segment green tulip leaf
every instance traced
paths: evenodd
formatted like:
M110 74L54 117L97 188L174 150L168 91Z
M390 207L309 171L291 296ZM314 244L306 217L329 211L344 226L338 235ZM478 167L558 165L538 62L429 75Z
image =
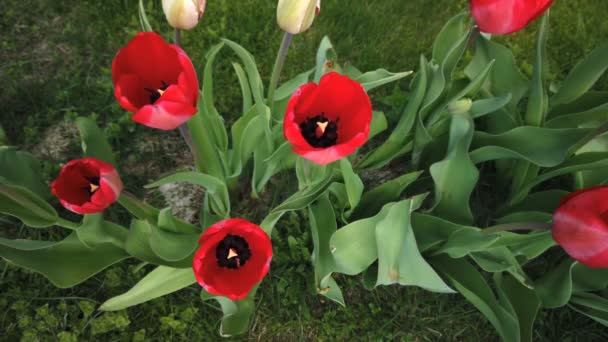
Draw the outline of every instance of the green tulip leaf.
M232 49L241 60L245 69L255 103L259 105L264 105L264 86L253 56L244 48L240 45L230 40L226 39L221 39L225 44Z
M364 188L363 182L359 177L354 171L350 162L347 158L342 158L339 162L342 175L346 189L347 196L351 211L355 209L359 202L361 198Z
M111 164L115 167L117 167L117 165L113 155L111 147L100 129L94 121L85 117L80 117L75 121L80 134L82 149L85 156L99 159Z
M331 42L327 36L324 36L321 41L318 48L316 55L316 63L314 75L313 79L315 83L319 83L322 76L330 69L334 69L339 72L340 68L337 62L337 56L333 46ZM332 68L328 68L329 65Z
M362 87L368 92L371 90L381 86L401 79L412 74L412 71L401 72L395 73L390 72L384 69L377 69L377 70L364 73L355 78L355 81L361 83Z
M191 250L186 256L186 253L180 250L170 250L174 248L180 248L182 242L186 249L191 248L189 241L185 241L172 235L166 236L159 236L159 228L147 221L139 220L132 220L130 230L125 242L125 250L131 255L139 259L149 263L177 268L192 268ZM197 243L199 235L189 237ZM179 254L185 255L183 259L179 260L175 260ZM174 238L173 241L162 240L165 238Z
M0 146L0 181L9 184L24 187L31 191L45 200L50 197L49 187L45 181L41 176L42 172L40 163L35 156L27 152L19 151L14 147L6 146Z
M241 93L243 100L242 113L246 113L250 109L253 104L253 101L251 89L249 86L249 82L246 73L241 64L233 62L232 65L238 80L241 89Z
M108 221L103 220L103 215L101 214L93 214L85 215L81 225L76 229L76 233L81 242L85 245L91 248L98 244L105 243L111 244L119 248L124 249L125 247L124 243L128 234L128 230L121 226Z
M5 184L2 178L0 178L0 212L16 217L29 226L38 228L41 227L47 227L55 225L60 220L55 209L37 195L24 187Z
M551 106L565 103L569 103L577 99L582 95L589 90L608 68L608 44L605 43L597 47L585 58L575 65L561 85L557 93L551 99Z
M446 256L438 256L431 259L431 263L449 283L483 314L494 327L503 341L519 341L520 332L519 323L517 319L512 312L503 306L496 298L493 292L486 282L483 276L476 270L474 266L464 259L453 259Z
M225 297L212 295L203 290L201 292L201 300L207 300L214 299L219 303L223 314L220 329L220 335L223 337L229 337L242 334L248 331L252 322L255 310L254 296L257 288L257 285L251 292L249 296L241 300L233 301Z
M143 0L139 0L138 9L138 14L140 25L141 31L144 32L152 32L153 30L148 20L145 9L143 4Z
M60 242L29 240L13 240L0 238L0 256L9 262L19 266L41 274L51 281L56 287L65 288L74 286L82 282L106 268L130 256L124 250L110 243L100 243L90 246L86 246L81 242L76 233L73 233Z
M498 293L500 298L511 306L519 322L520 336L520 341L525 342L533 342L533 326L540 307L540 302L534 291L524 286L511 276L500 273L494 273L494 279Z
M162 296L178 291L197 282L191 268L184 268L180 269L163 266L158 266L144 277L128 291L120 295L114 297L106 301L100 306L99 310L104 311L113 311L120 310L143 303Z
M435 202L433 212L436 215L454 222L463 223L471 223L473 219L469 203L470 196L477 182L479 176L479 172L470 158L468 153L473 133L473 123L470 117L466 114L464 115L453 115L450 130L450 138L446 157L441 161L433 164L430 168L431 175L435 184ZM453 179L458 179L458 182L454 182Z

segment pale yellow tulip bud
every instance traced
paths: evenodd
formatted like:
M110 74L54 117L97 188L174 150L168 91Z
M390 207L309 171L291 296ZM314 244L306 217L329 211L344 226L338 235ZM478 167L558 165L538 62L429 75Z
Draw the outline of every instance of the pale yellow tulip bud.
M189 30L196 26L203 15L205 8L206 0L162 0L162 7L168 22L173 27L177 29Z
M279 0L277 8L277 21L279 26L285 31L292 34L297 34L306 31L312 24L316 15L317 15L320 10L320 0Z

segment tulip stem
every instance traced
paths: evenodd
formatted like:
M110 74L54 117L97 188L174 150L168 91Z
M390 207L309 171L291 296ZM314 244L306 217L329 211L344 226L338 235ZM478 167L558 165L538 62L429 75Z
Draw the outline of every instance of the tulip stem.
M519 223L514 223L502 224L486 228L481 231L485 234L489 234L501 232L506 231L531 230L550 230L552 226L550 223L544 222L523 222Z
M276 58L271 77L268 92L267 100L267 104L271 109L274 101L274 97L275 91L277 87L279 78L287 55L288 49L293 38L293 36L291 33L285 32L281 45Z
M73 222L59 217L57 220L56 224L59 226L72 230L76 230L80 225L79 223Z

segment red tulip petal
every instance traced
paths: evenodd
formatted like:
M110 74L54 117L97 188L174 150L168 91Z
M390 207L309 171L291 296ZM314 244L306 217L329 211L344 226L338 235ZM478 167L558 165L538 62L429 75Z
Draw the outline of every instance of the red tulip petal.
M148 99L144 97L144 92L140 91L145 87L141 84L140 78L133 74L126 74L121 76L115 86L114 90L115 96L118 100L122 108L132 112L136 112L138 108L148 103Z
M293 148L292 151L316 163L316 164L325 165L345 157L355 152L357 148L365 143L368 133L361 133L356 136L348 143L340 144L325 148L301 149Z
M188 120L193 115L197 112L197 109L184 103L165 101L159 102L157 104L151 105L147 105L138 110L136 114L132 118L133 121L140 123L149 127L165 130L171 130L176 128Z
M494 34L509 34L520 30L544 13L552 4L554 0L470 0L471 14L482 32Z
M572 257L582 263L591 267L608 267L608 224L606 220L608 216L608 187L602 186L581 190L569 195L565 199L563 204L558 207L553 216L552 234L555 241Z

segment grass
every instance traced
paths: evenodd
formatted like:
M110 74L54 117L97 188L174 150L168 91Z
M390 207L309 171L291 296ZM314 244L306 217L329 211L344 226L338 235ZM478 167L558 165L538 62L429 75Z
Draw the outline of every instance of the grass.
M0 78L3 82L0 92L0 124L8 142L39 154L46 161L49 177L56 174L57 164L79 155L79 145L69 123L77 116L93 116L104 128L124 169L128 189L141 195L158 196L143 192L140 186L185 163L184 146L175 132L166 133L133 124L113 98L110 65L115 52L137 32L136 0L0 1ZM312 243L302 215L292 214L285 219L276 233L273 267L258 296L259 308L252 330L245 340L331 340L353 338L368 340L497 340L493 329L478 312L458 295L435 295L415 288L385 287L372 292L364 291L356 277L339 277L348 305L345 309L324 301L314 293L309 259ZM202 303L196 286L164 298L116 313L101 313L94 310L99 303L130 288L151 266L139 270L134 260L110 268L73 289L57 289L40 276L0 262L0 326L3 332L1 340L135 340L211 340L217 338L219 312L213 303ZM332 39L341 62L349 61L364 71L384 67L392 71L416 69L419 54L430 55L432 42L445 20L466 7L466 1L400 0L358 0L345 6L345 1L327 0L322 3L322 12L309 32L297 36L289 53L282 80L286 80L313 65L317 45L325 34ZM222 37L237 41L253 53L266 85L282 35L275 25L275 0L241 0L237 1L209 1L204 19L198 28L184 34L183 45L200 71L204 64L205 51ZM561 80L578 60L608 36L608 9L603 0L557 1L552 11L552 29L548 46L551 79ZM606 331L596 323L568 309L542 311L535 327L535 340L599 341L608 339ZM218 108L228 118L240 109L239 89L227 54L216 70L215 89ZM498 39L511 47L524 72L530 73L536 24L519 33ZM54 229L44 231L25 228L2 215L0 219L0 235L25 238L56 238L62 233ZM170 31L164 23L159 1L145 1L153 26L169 39ZM110 213L111 219L124 222L124 213L114 208ZM391 93L389 87L373 94L376 101ZM600 89L608 89L608 81L605 76L596 86ZM59 152L47 151L62 144L66 145ZM64 138L61 143L52 139L58 135ZM59 132L49 136L49 127Z

